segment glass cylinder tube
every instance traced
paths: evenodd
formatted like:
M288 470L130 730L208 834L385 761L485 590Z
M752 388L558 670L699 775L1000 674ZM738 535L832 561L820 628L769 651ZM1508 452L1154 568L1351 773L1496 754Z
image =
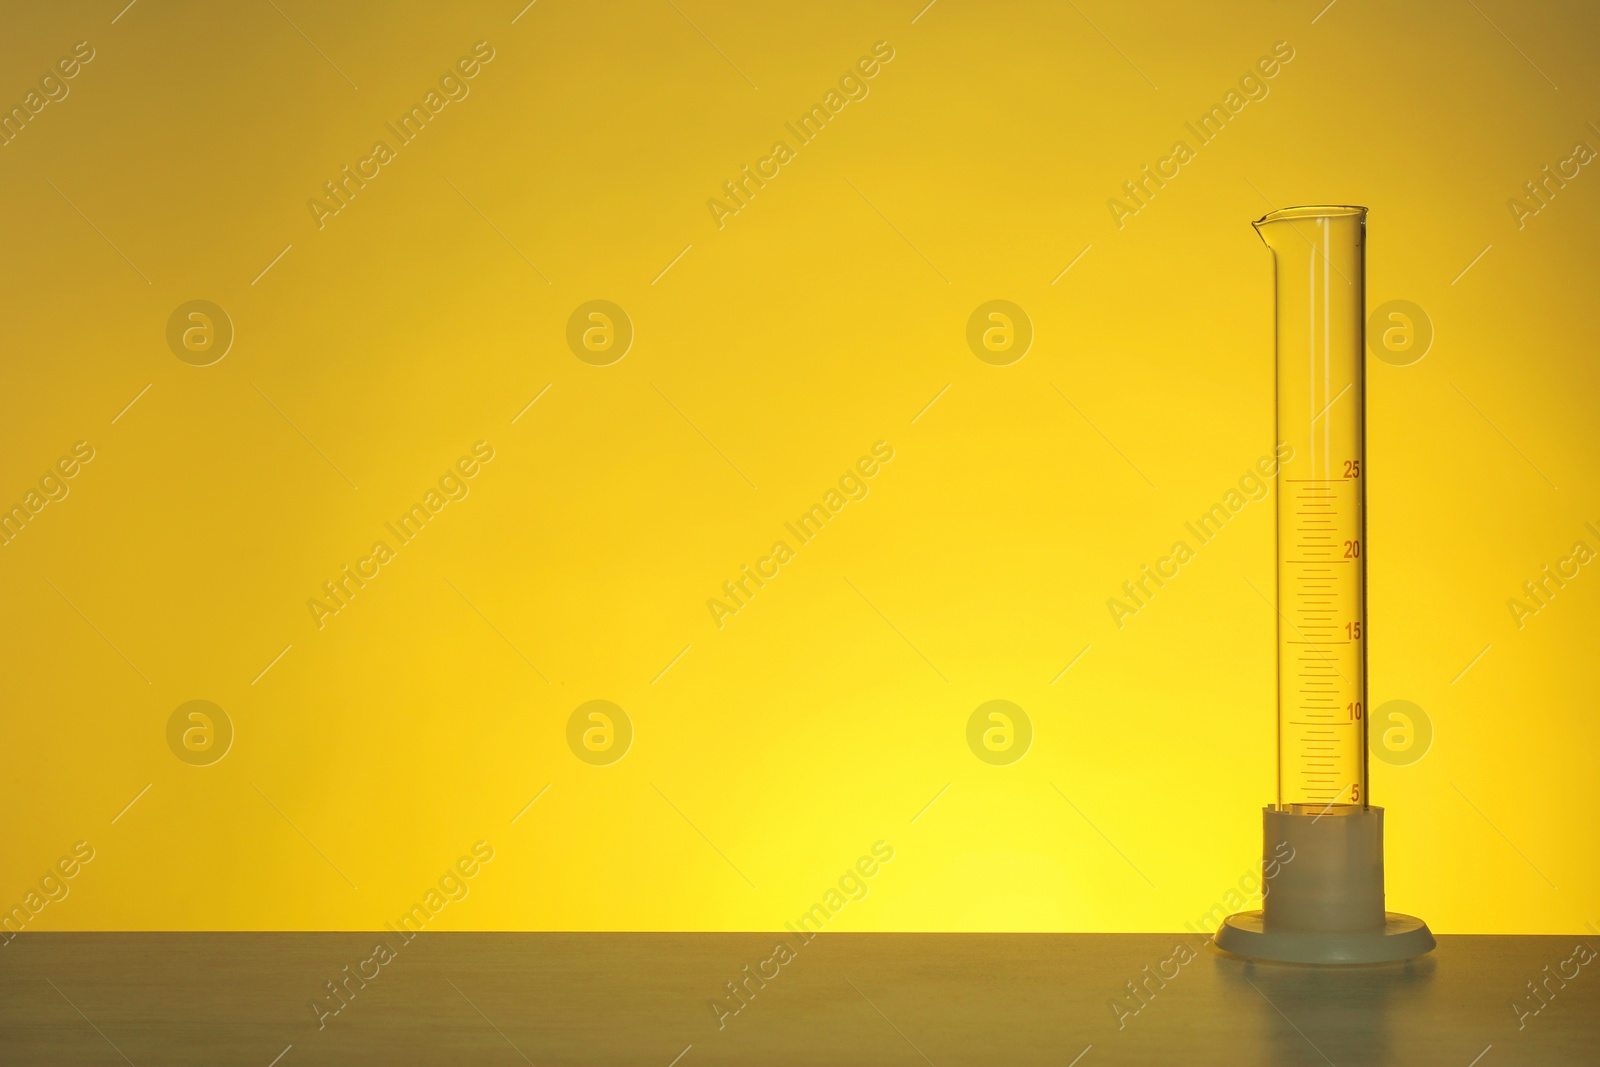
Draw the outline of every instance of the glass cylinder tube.
M1280 460L1277 502L1278 709L1278 808L1295 813L1348 814L1364 810L1369 802L1366 774L1366 662L1364 396L1364 207L1291 207L1272 212L1253 225L1274 256L1276 317L1276 430Z

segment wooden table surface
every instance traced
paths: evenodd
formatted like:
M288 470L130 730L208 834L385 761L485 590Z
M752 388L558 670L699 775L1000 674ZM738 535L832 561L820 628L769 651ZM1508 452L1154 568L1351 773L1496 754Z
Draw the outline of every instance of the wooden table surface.
M1600 1065L1599 939L1576 936L1442 936L1434 954L1405 964L1331 969L1253 964L1226 956L1190 934L824 934L805 944L792 934L675 934L427 933L406 944L386 933L24 934L0 948L0 1061L6 1064L139 1065L483 1064L699 1066L708 1064L955 1065L1266 1064L1491 1067L1514 1064ZM729 983L745 983L743 1004L728 993ZM344 982L343 999L329 993L329 982Z

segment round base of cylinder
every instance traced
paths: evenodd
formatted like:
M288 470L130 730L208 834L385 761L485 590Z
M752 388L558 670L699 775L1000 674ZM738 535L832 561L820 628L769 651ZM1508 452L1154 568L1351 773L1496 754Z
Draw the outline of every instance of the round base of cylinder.
M1365 964L1402 960L1427 953L1435 947L1434 937L1421 919L1385 910L1382 807L1329 806L1314 813L1295 806L1266 808L1263 812L1263 910L1235 914L1224 920L1213 941L1220 950L1252 959L1311 964Z
M1397 961L1423 955L1432 950L1437 943L1425 922L1416 917L1392 912L1386 913L1383 928L1365 931L1268 930L1260 910L1235 914L1224 920L1215 937L1215 944L1221 950L1253 960L1324 965L1363 964Z

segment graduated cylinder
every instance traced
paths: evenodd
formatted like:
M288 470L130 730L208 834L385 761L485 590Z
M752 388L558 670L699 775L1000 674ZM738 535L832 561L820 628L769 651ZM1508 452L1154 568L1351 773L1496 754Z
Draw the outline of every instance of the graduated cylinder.
M1215 944L1221 950L1252 959L1321 964L1357 964L1405 959L1431 951L1436 942L1423 920L1385 910L1383 809L1369 804L1366 773L1365 467L1364 444L1364 207L1313 207L1279 209L1254 224L1275 259L1276 421L1280 457L1277 512L1278 803L1263 810L1263 909L1232 914L1218 928Z
M1366 638L1363 307L1365 209L1357 207L1299 207L1273 212L1254 224L1274 256L1276 305L1276 433L1293 453L1279 468L1277 507L1278 701L1278 806L1281 811L1333 815L1360 812L1368 803L1366 772Z

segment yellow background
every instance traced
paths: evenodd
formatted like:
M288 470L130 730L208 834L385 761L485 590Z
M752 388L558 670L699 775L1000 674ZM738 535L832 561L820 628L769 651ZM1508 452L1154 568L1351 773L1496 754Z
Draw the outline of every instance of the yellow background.
M78 439L97 456L0 556L6 690L0 902L9 909L80 839L97 853L31 929L373 929L397 917L480 838L497 851L437 929L766 929L797 917L880 838L896 853L832 928L864 930L1176 930L1214 907L1260 858L1260 806L1273 800L1273 610L1272 505L1251 504L1121 631L1105 603L1272 448L1271 259L1248 224L1276 205L1368 204L1369 301L1414 300L1437 329L1429 355L1409 368L1369 361L1371 704L1411 699L1433 718L1433 750L1406 768L1372 761L1371 797L1388 807L1388 900L1446 932L1571 932L1600 917L1593 811L1600 578L1587 568L1519 631L1505 603L1600 521L1592 316L1600 177L1587 167L1520 231L1505 202L1582 140L1600 148L1595 12L1505 5L1205 5L828 3L787 9L690 1L413 4L402 9L104 2L8 9L0 99L18 102L55 60L88 39L97 55L1 155L0 498L9 507ZM321 631L305 605L479 439L497 453L456 502ZM896 449L870 489L719 631L705 604L880 439ZM306 204L481 39L497 54L413 144L319 231ZM705 204L882 39L896 52L857 100L720 231ZM1120 230L1106 205L1281 40L1295 50L1269 87ZM1031 352L1007 368L980 363L964 342L968 314L990 298L1019 303L1037 330ZM984 765L965 746L967 716L989 699L1013 700L1032 717L1033 749L1011 767ZM221 363L193 368L166 347L167 316L197 297L225 307L238 335ZM620 763L589 767L565 747L568 714L596 697L626 708L637 735ZM594 368L566 348L568 314L596 297L625 307L637 336L622 362ZM191 698L226 708L237 736L220 763L191 768L166 748L167 716Z

